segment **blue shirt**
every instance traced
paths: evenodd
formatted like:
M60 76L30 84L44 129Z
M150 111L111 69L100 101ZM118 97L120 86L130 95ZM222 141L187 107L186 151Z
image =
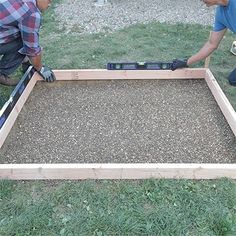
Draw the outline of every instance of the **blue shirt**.
M216 10L215 19L215 23L213 29L213 31L217 32L227 28L233 32L236 33L236 0L228 0L228 5L226 6L217 6Z

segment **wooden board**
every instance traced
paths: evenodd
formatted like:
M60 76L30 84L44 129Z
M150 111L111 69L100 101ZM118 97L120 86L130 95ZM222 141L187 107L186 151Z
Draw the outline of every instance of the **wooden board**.
M5 164L0 166L0 178L3 179L27 180L34 179L141 179L156 178L179 179L213 179L222 177L226 177L236 179L236 164Z
M207 83L217 103L225 117L235 136L236 136L236 113L222 90L214 77L212 73L208 68L206 71L206 75L205 80Z
M35 73L29 82L29 83L24 91L17 102L10 114L8 118L3 126L0 130L0 148L1 148L10 131L13 126L15 121L16 121L17 117L19 114L26 101L34 87L37 81L41 79L37 73Z
M203 67L199 69L182 69L173 71L167 70L105 70L101 69L87 70L54 70L57 80L112 80L119 79L117 80L126 79L128 80L133 79L137 80L140 79L142 80L147 79L200 79L204 79L206 71Z

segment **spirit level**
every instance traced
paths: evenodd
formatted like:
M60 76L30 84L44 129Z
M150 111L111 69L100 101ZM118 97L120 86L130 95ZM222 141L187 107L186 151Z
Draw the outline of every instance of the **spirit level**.
M107 69L110 70L170 70L172 67L172 62L112 62L107 64Z
M24 75L15 88L11 94L9 99L5 104L0 111L0 129L1 129L5 122L15 105L18 100L26 87L35 71L35 69L31 66L30 66Z

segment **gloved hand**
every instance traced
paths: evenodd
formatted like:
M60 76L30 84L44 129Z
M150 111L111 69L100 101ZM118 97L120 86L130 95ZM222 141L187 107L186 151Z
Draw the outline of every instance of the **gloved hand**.
M171 67L172 71L173 71L180 68L184 68L188 67L187 63L187 59L186 58L184 59L174 59L172 63L172 69Z
M54 82L56 79L55 75L52 70L48 67L47 66L43 66L39 72L39 73L43 78L46 82Z

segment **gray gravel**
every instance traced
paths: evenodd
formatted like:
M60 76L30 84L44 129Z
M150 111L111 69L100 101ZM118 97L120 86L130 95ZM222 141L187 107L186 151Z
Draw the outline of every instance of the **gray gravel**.
M195 23L203 25L212 25L214 21L214 14L215 8L213 7L208 8L199 0L128 0L109 0L107 5L100 7L95 7L94 0L63 0L56 8L56 17L59 22L59 28L68 33L90 33L107 32L112 31L129 26L136 23L147 23L153 21L175 23Z
M185 163L236 163L236 145L235 138L210 92L204 80L170 80L158 80L156 81L116 81L94 82L56 82L52 84L38 83L19 116L2 149L0 155L1 163L95 163L148 163L152 162Z

